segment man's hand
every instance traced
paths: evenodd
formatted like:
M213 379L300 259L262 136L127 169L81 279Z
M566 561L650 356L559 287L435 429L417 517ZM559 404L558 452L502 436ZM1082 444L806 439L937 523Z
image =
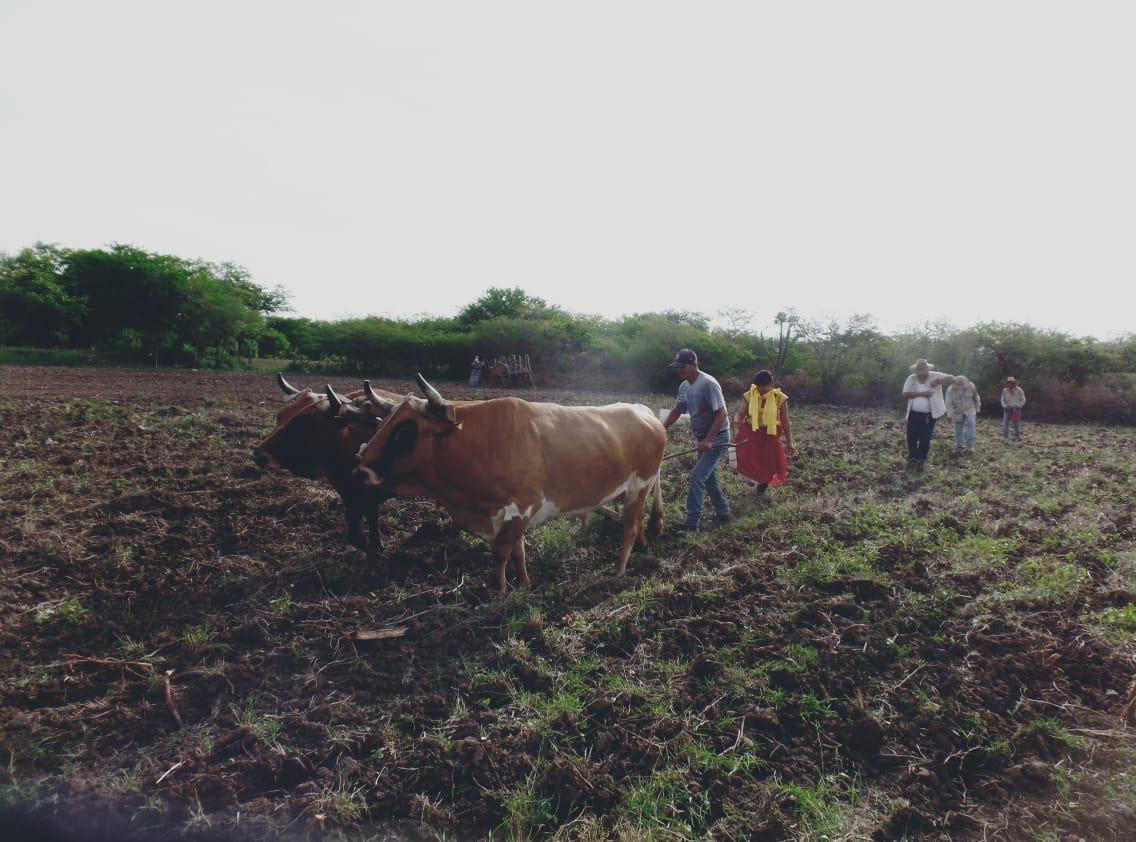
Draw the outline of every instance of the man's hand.
M707 438L702 440L698 442L697 447L698 452L705 452L712 448L712 442L708 436Z

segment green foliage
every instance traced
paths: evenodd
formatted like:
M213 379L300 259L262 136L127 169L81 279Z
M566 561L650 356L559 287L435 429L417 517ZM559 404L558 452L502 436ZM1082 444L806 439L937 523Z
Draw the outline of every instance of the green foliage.
M56 346L67 342L85 315L86 307L82 299L69 294L61 276L66 257L65 252L57 246L38 243L32 248L23 249L17 256L0 258L0 344Z
M499 318L517 318L549 309L547 304L540 298L529 296L521 288L490 288L479 298L461 310L457 318L458 325L468 328L483 322Z
M239 265L183 259L117 243L104 249L70 249L39 243L12 256L0 254L0 345L74 351L126 362L227 368L258 356L293 358L297 369L408 377L419 371L435 379L465 379L470 358L528 353L538 377L572 381L572 385L672 393L679 383L666 364L679 347L695 349L703 369L719 379L731 402L760 367L776 372L796 403L817 401L902 408L899 390L915 357L933 359L938 370L966 374L978 386L987 414L997 413L1002 378L1014 373L1028 390L1030 418L1136 423L1136 334L1106 343L1015 323L984 323L961 330L931 322L904 334L884 336L867 313L821 323L804 320L788 307L764 319L738 307L718 311L715 328L705 313L680 310L638 313L610 321L595 316L571 314L517 288L490 288L452 318L393 319L372 317L325 322L277 314L288 306L284 290L263 288ZM28 354L6 349L0 361L23 361Z
M70 250L39 243L13 257L0 256L0 343L52 348L99 349L105 353L155 363L228 364L232 358L255 351L255 343L264 326L262 314L286 306L286 295L280 290L266 291L253 282L245 269L228 263L217 265L149 252L129 245L116 244L107 249Z
M844 325L833 319L827 323L803 322L799 327L803 339L812 352L812 366L820 391L819 397L827 401L847 396L848 391L871 396L873 404L896 389L896 380L887 376L888 361L892 358L892 341L878 332L874 326L874 320L869 315L857 314L850 317Z

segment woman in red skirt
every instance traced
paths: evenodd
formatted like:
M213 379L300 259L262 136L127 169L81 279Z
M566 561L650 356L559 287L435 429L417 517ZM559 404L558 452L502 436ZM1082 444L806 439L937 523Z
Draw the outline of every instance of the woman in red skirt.
M758 495L763 494L769 485L783 485L786 481L788 466L785 450L781 441L782 435L791 455L796 455L787 408L788 396L779 389L773 387L773 375L767 370L761 370L754 377L752 386L743 396L736 415L737 470L741 475L755 484Z

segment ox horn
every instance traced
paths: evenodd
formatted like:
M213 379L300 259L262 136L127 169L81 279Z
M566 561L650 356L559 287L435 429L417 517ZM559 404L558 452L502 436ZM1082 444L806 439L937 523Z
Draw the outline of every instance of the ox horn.
M287 395L293 396L300 393L302 390L295 387L288 383L281 372L278 372L277 379L278 384L283 392Z
M430 412L436 416L440 416L453 424L457 424L456 411L451 401L445 400L437 390L433 387L418 372L416 376L418 384L428 401Z
M384 398L376 393L372 387L369 380L364 380L363 385L364 391L368 400L377 411L378 417L384 417L390 413L397 405L395 402Z
M441 407L445 405L445 401L439 392L426 381L419 372L416 377L419 387L428 400L431 406Z
M333 413L338 413L341 407L350 402L346 398L337 394L330 384L325 384L325 389L330 407Z

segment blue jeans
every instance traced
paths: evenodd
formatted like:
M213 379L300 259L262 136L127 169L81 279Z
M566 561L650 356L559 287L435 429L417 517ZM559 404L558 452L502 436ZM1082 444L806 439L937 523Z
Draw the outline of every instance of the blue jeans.
M1011 417L1014 411L1010 409L1004 408L1003 413L1003 419L1002 434L1004 438L1008 438L1011 425L1014 427L1015 441L1021 441L1021 426L1020 419L1015 421L1011 421Z
M976 416L974 412L968 412L963 414L954 416L955 437L956 447L959 450L971 450L974 445L976 437Z
M729 430L722 430L715 438L711 449L700 454L691 473L686 509L686 525L697 528L701 519L705 493L709 493L716 515L721 517L730 515L730 506L721 487L716 470L718 462L726 451L725 445L729 442Z

